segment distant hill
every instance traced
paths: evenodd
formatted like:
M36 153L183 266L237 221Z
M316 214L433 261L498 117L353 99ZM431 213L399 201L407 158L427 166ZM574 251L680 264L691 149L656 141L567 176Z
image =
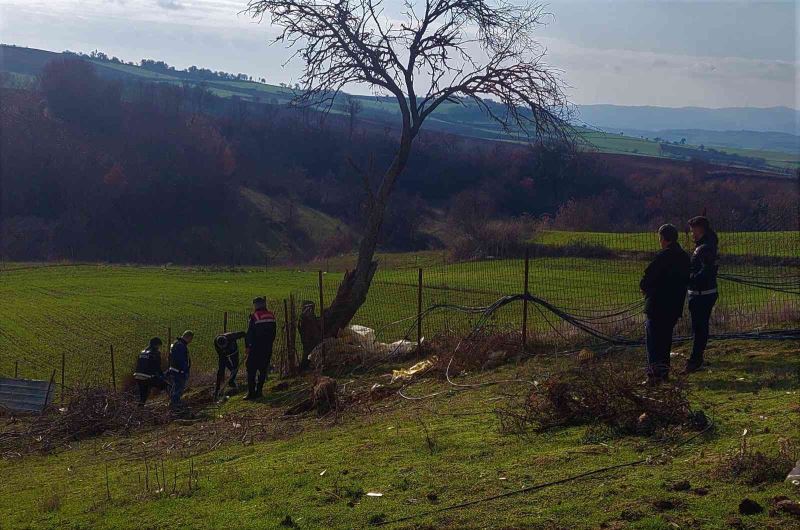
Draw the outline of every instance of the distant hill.
M784 107L760 108L721 108L717 109L696 107L675 108L647 106L589 105L578 106L580 120L590 126L611 130L636 130L655 131L669 129L699 129L711 131L734 131L777 132L797 135L800 130L800 111Z
M751 167L779 169L794 168L800 163L800 137L790 133L796 130L799 112L786 108L762 109L751 108L727 109L642 107L630 107L610 105L577 106L579 124L576 128L587 149L608 153L624 153L642 156L677 157L659 148L662 141L679 142L685 138L687 147L703 145L723 148L740 157L739 161ZM129 83L157 82L175 85L202 85L215 95L225 98L238 98L256 103L286 104L293 98L293 88L255 81L243 74L232 74L193 67L180 71L160 61L144 60L138 65L94 53L80 56L95 65L100 76ZM441 105L426 123L426 129L473 138L507 141L517 139L504 131L473 103ZM0 72L7 73L6 86L23 86L34 82L36 76L49 61L67 54L0 44ZM350 99L358 102L360 119L396 124L400 114L391 98L341 94L330 110L335 114L347 114Z

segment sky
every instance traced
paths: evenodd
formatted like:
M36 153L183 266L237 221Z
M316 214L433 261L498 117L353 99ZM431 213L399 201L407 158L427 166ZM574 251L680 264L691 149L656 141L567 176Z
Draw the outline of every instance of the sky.
M547 51L547 63L561 71L571 102L578 104L598 104L724 107L800 107L798 61L800 9L794 1L695 0L551 0L546 7L552 15L537 37ZM259 23L240 13L248 0L0 0L0 42L56 51L67 50L89 52L96 49L125 60L158 59L182 69L191 65L267 78L268 83L294 83L300 75L302 63L289 61L290 53L279 45L269 45L276 32L266 21ZM384 0L388 12L399 12L402 0Z

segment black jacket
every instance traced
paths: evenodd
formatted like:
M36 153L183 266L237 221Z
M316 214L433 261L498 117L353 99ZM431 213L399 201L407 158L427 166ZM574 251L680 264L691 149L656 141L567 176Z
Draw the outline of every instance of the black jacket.
M228 356L239 352L237 341L246 336L246 332L229 332L218 335L221 336L225 336L228 340L226 348L218 347L215 336L214 344L216 352L221 357Z
M689 277L690 258L676 241L659 252L645 270L644 275L640 282L640 289L645 293L645 314L652 319L677 320L682 316Z
M696 247L691 257L690 275L688 289L694 291L705 291L712 290L717 288L718 257L718 238L715 232L709 230L700 240L696 242Z
M250 355L268 355L272 353L273 345L277 331L276 320L274 314L268 310L264 309L257 309L250 317L248 328L245 339L245 343Z
M139 354L136 365L135 372L135 376L140 379L147 377L154 377L162 375L161 366L161 355L160 351L148 347Z

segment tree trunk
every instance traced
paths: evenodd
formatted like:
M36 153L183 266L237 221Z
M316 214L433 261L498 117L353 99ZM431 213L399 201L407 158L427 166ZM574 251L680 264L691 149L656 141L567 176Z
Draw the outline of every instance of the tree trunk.
M397 178L403 171L409 158L413 136L411 129L405 122L399 150L392 163L385 173L377 193L370 197L365 228L360 242L356 267L345 275L330 306L324 309L324 334L321 329L320 318L314 314L313 304L310 311L305 309L300 316L299 332L305 355L309 354L324 338L335 337L341 329L345 328L365 301L374 275L379 264L373 259L381 229L388 200Z

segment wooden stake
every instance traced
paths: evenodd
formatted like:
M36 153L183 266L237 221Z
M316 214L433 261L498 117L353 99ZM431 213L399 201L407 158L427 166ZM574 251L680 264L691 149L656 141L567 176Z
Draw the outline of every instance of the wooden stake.
M224 312L223 323L223 333L227 333L228 321L228 312L226 311Z
M319 366L324 366L325 358L325 348L324 344L325 334L324 306L323 285L323 272L320 270L318 273L319 295L319 304L321 336L322 344L322 362Z
M421 346L422 336L422 315L423 293L423 269L419 267L418 272L418 281L417 304L417 334L418 350Z
M524 273L524 293L526 296L523 300L523 309L522 332L522 341L523 351L527 351L527 331L528 303L527 296L529 293L529 250L527 247L525 252Z
M287 299L283 299L284 315L284 325L285 345L286 375L294 372L294 368L292 360L290 356L291 351L289 346L290 342L290 325L289 318L288 303Z
M61 406L63 407L64 403L65 383L65 353L66 352L62 351L61 362Z
M109 501L111 500L110 485L109 480L108 465L106 462L105 467L106 488L107 492L107 500Z
M112 387L114 391L115 393L117 389L116 384L115 363L114 352L113 343L110 347L111 368L112 382Z
M15 360L15 374L14 376L16 380L18 377L18 360Z

